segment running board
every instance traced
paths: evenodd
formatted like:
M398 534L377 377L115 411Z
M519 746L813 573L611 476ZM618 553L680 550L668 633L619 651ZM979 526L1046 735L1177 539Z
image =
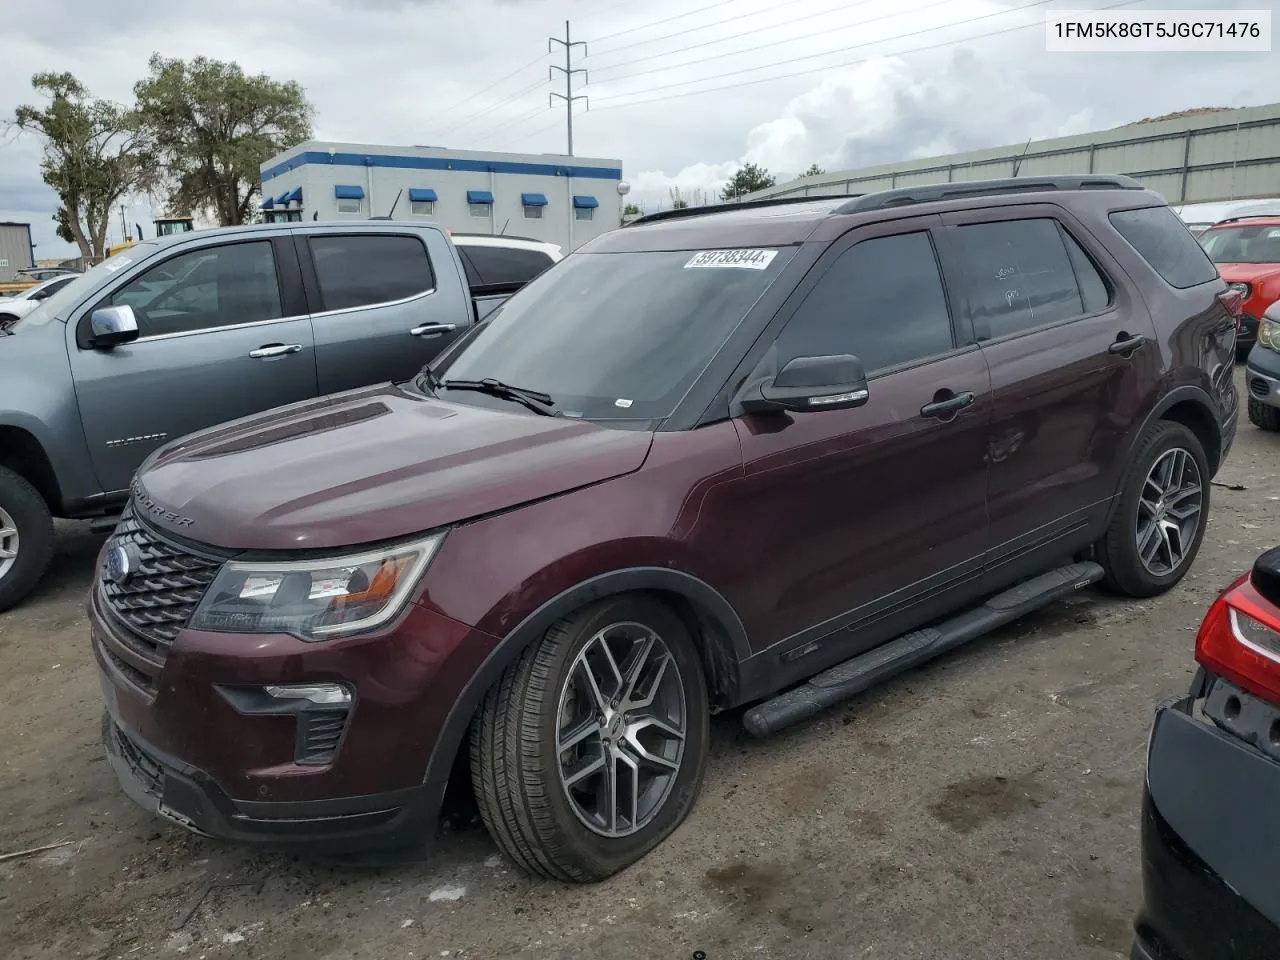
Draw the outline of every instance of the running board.
M1065 565L1017 585L990 598L984 603L938 625L914 631L815 675L804 683L748 710L744 716L744 726L756 737L768 736L862 692L884 680L923 663L1102 579L1104 571L1097 563L1083 562Z
M112 531L117 525L121 516L119 513L95 518L89 521L89 525L90 531L95 533L108 532Z

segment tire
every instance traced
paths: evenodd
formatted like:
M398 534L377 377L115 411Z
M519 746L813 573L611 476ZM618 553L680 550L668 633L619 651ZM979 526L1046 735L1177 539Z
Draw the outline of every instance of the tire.
M1171 421L1158 421L1148 426L1140 438L1109 526L1098 546L1097 557L1104 569L1106 585L1120 593L1139 598L1162 594L1179 582L1193 564L1205 532L1210 504L1210 470L1201 442L1186 426ZM1147 482L1157 464L1182 470L1183 483L1178 491L1156 494L1156 485ZM1168 537L1164 540L1158 520L1182 529L1176 533L1167 527ZM1155 555L1145 561L1138 543L1142 536L1149 555L1154 545ZM1142 532L1153 524L1155 544ZM1184 515L1196 504L1199 508L1193 519ZM1172 552L1176 543L1178 551L1177 563ZM1198 486L1198 493L1190 493L1191 486ZM1193 465L1195 478L1187 473Z
M52 558L54 547L53 521L49 508L39 493L25 478L8 468L0 467L0 612L12 608L27 596L45 573ZM16 557L8 555L16 544Z
M685 625L666 605L640 595L623 595L593 604L554 624L539 642L531 645L486 696L470 731L472 777L483 822L502 851L521 868L558 881L598 882L636 862L665 839L686 818L699 792L706 762L709 734L708 698L700 659ZM676 729L683 718L683 743L647 724L640 706L628 713L636 727L618 728L627 700L602 724L583 669L594 664L608 710L619 685L600 648L606 642L623 678L629 674L643 630L657 637L630 700L654 700L648 711ZM613 760L619 803L631 807L631 816L614 806L611 826L600 798L609 742L615 742L625 758ZM638 803L629 802L630 762L641 768ZM647 755L678 764L674 771L641 760L636 742ZM586 732L572 748L557 750L561 734ZM598 763L602 765L571 788L565 782Z
M1248 403L1248 416L1251 423L1266 431L1273 432L1280 431L1280 409L1268 405L1250 396Z

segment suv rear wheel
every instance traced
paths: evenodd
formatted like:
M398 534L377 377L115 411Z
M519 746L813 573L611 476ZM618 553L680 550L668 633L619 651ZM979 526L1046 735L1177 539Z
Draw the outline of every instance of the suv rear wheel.
M486 697L471 732L472 775L482 817L494 840L511 859L526 870L555 879L582 882L600 880L639 860L677 827L691 810L703 778L709 735L709 708L701 663L686 627L666 606L645 597L625 596L596 603L558 622L511 667Z
M48 507L39 493L25 478L8 468L0 467L0 612L13 607L31 591L47 569L53 554L54 534L52 518Z
M1201 442L1184 424L1160 420L1148 426L1142 434L1110 526L1099 545L1098 557L1106 573L1106 583L1114 589L1134 597L1150 597L1167 591L1183 577L1192 564L1202 541L1208 516L1210 471Z

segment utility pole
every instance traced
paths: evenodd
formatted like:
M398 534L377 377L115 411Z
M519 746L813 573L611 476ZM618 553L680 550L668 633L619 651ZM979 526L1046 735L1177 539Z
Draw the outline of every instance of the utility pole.
M565 36L563 40L553 37L548 38L548 52L552 51L552 44L561 44L565 52L565 66L561 67L553 65L549 67L549 79L553 79L553 73L558 70L565 75L565 94L549 93L549 106L553 99L561 99L566 103L567 123L567 154L573 156L573 104L575 100L589 100L585 95L574 95L572 91L572 76L579 73L584 74L584 86L589 80L586 69L572 67L572 47L581 46L586 51L586 43L581 41L573 42L570 35L570 21L565 21Z
M122 231L122 240L127 242L130 238L127 227L125 216L125 207L122 203L119 208Z

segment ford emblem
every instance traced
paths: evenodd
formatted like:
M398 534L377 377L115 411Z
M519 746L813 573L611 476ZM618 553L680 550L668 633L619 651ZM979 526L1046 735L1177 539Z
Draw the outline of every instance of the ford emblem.
M126 546L117 545L110 548L106 553L104 576L108 581L123 585L135 573L135 564L133 554Z

